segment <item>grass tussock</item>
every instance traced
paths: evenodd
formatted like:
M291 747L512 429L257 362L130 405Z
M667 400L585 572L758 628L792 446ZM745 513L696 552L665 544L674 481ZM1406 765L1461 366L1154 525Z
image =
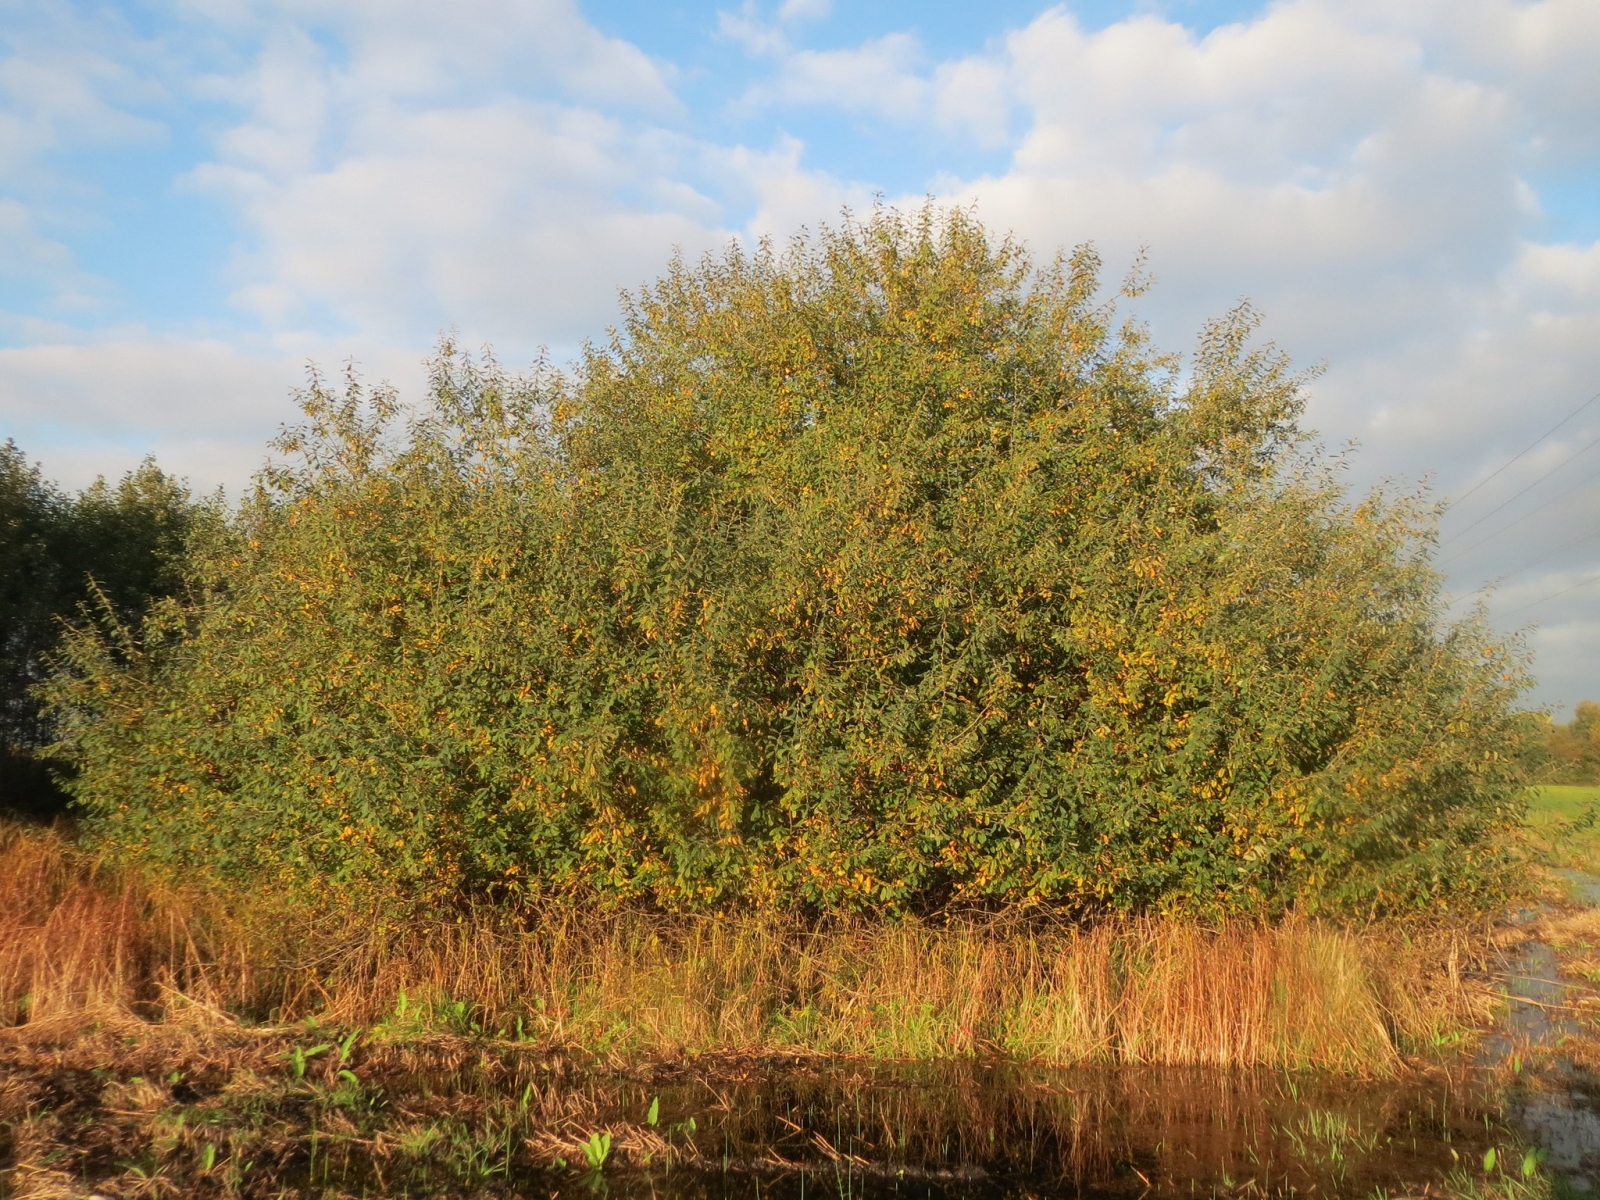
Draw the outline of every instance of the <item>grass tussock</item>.
M1390 1073L1407 1053L1481 1021L1491 1000L1466 969L1475 940L1457 930L1342 929L1308 921L1210 927L1169 917L1054 926L1022 918L810 924L770 914L671 919L653 914L486 910L451 921L396 921L373 914L314 915L257 902L244 909L112 872L60 834L11 827L0 831L0 1020L16 1026L115 1011L158 1021L195 1008L239 1020L283 1023L304 1019L406 1035L432 1030L524 1040L631 1058L704 1052L813 1053L893 1058L1000 1056L1056 1064L1120 1063L1329 1069L1364 1074Z

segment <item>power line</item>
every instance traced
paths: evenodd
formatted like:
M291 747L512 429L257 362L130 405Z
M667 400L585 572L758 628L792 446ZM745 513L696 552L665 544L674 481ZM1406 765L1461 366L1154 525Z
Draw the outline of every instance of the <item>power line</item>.
M1600 580L1600 572L1589 578L1550 594L1537 600L1530 602L1501 615L1506 617L1546 602L1572 591L1596 582Z
M1522 489L1466 527L1451 536L1444 544L1455 541L1508 506L1583 454L1600 445L1600 436L1591 441L1568 457L1555 467L1536 478Z
M1478 491L1525 457L1537 447L1600 399L1600 392L1596 392L1511 458L1460 496L1446 505L1446 511L1457 508ZM1444 547L1458 540L1600 443L1600 438L1596 438L1538 477L1512 496L1445 541ZM1471 552L1537 514L1578 488L1594 481L1594 475L1563 490L1528 512L1442 560L1440 566ZM1512 573L1481 585L1464 595L1461 599L1478 593L1495 583L1513 578L1576 544L1592 538L1600 531L1591 531L1577 536L1522 566ZM1600 580L1598 573L1590 578L1512 610L1503 617L1523 611Z
M1600 535L1600 529L1593 529L1578 535L1572 538L1521 567L1504 578L1512 578L1544 562L1565 550L1571 547Z
M1574 537L1534 559L1506 575L1496 577L1461 595L1457 600L1463 600L1488 588L1505 582L1539 565L1570 547L1600 536L1600 529L1591 529Z
M1440 560L1440 566L1456 560L1493 540L1502 534L1543 511L1578 489L1591 484L1600 478L1600 474L1596 474L1584 478L1555 494L1534 508L1481 538L1469 546L1451 553Z
M1453 508L1458 506L1477 491L1525 456L1595 402L1600 399L1600 392L1597 392L1511 459L1455 500L1450 502L1449 507Z

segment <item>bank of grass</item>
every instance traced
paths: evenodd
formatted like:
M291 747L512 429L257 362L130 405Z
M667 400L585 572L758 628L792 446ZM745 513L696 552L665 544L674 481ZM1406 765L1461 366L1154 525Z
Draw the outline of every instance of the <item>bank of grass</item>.
M231 1021L280 1026L307 1019L404 1038L435 1030L640 1061L706 1053L851 1055L884 1058L992 1056L1052 1064L1123 1063L1324 1069L1366 1075L1393 1073L1405 1057L1482 1022L1493 999L1472 981L1478 939L1460 929L1377 926L1357 931L1311 922L1201 924L1173 918L1120 919L1073 926L1032 916L808 923L769 914L681 917L563 908L467 911L452 921L396 921L375 913L305 914L254 902L245 910L110 871L61 833L11 826L0 831L0 1021L18 1028L114 1012L158 1022L197 1008Z
M1545 785L1529 789L1527 824L1541 857L1549 866L1600 873L1600 786L1574 785Z

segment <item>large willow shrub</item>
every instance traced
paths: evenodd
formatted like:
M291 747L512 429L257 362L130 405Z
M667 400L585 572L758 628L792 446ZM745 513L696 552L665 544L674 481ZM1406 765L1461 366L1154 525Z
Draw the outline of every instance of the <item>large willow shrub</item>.
M1517 660L1469 625L1446 625L1426 555L1430 511L1379 497L1349 506L1296 430L1301 385L1276 353L1247 348L1248 313L1213 324L1183 369L1097 301L1097 262L1087 250L1037 272L1014 243L995 244L970 216L930 209L909 219L887 212L788 246L678 266L627 303L623 328L571 373L519 378L443 346L424 408L404 415L391 394L313 382L281 462L202 564L197 603L160 610L139 636L79 637L58 687L82 808L111 843L189 872L343 892L378 889L430 904L511 893L595 895L686 909L730 903L869 909L1019 901L1127 909L1395 908L1491 894L1518 811L1511 702L1522 682Z

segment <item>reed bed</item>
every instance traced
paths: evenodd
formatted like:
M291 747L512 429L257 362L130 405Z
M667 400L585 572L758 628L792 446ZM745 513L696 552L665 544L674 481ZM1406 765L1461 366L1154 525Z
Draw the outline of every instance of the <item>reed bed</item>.
M491 907L450 920L396 920L374 913L313 914L260 899L244 907L111 871L59 833L0 828L0 1023L21 1025L112 1011L155 1022L196 1007L241 1020L282 1024L306 1018L402 1036L429 1030L518 1039L635 1059L703 1053L811 1053L899 1059L984 1055L1063 1065L1098 1063L1330 1069L1355 1074L1391 1074L1408 1052L1483 1021L1493 1000L1468 970L1483 939L1461 929L1341 928L1306 920L1218 925L1159 917L1067 924L1022 917L808 923L771 913L691 917L554 908L531 912Z

